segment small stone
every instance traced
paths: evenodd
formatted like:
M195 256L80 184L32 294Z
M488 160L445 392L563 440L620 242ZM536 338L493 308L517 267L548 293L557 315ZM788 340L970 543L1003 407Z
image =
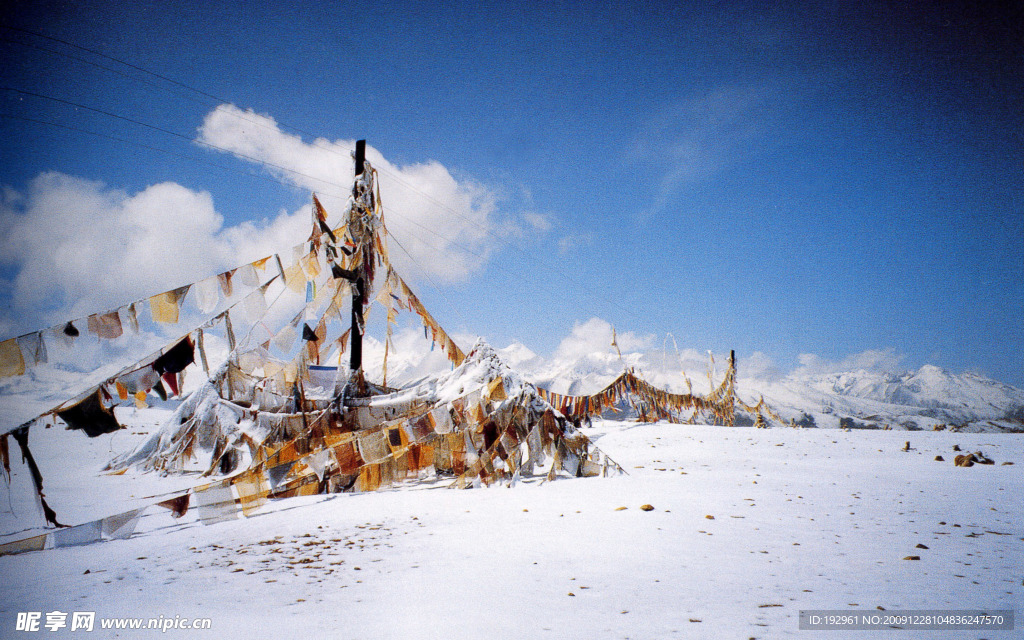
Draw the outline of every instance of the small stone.
M939 455L938 455L933 459L936 461L944 461L944 460L943 456Z
M930 548L925 545L920 543L916 545L916 548L923 549L928 549Z
M1014 462L1010 461L1006 461L1002 463L1002 466L1009 466L1014 464Z
M654 507L650 504L645 504L641 505L640 509L644 511L650 511L654 510Z
M712 520L713 520L716 518L712 515L705 515L705 519Z
M628 508L625 506L621 506L617 508L616 507L615 511L620 511L625 510Z
M910 555L903 558L905 560L920 560L920 556L914 555Z
M573 597L575 597L575 594L573 592L570 592L569 591L568 596Z
M955 444L952 449L953 451L957 451L957 452L961 451L961 448L958 446L960 445Z
M700 619L689 618L689 622L694 623L700 623L703 621Z
M84 575L90 574L92 572L88 569L86 569L83 574Z

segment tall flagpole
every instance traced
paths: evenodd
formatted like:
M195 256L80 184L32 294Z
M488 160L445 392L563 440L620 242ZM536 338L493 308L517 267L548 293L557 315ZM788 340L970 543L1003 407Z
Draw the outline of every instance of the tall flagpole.
M352 288L351 330L350 345L350 368L354 375L361 375L362 361L362 329L361 322L364 303L365 285L363 264L357 264L354 270L357 275ZM355 176L357 180L364 173L365 157L365 140L357 140L355 151ZM355 203L350 210L349 229L356 229L353 218L356 213ZM358 238L358 242L365 242L365 238ZM364 252L359 252L360 256Z

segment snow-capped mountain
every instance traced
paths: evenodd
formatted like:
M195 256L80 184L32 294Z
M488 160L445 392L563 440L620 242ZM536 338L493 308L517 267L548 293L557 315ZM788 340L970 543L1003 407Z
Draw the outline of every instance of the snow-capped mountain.
M807 426L923 430L954 428L967 431L1024 431L1024 390L972 373L957 374L927 364L918 370L895 374L862 370L818 375L791 375L779 378L740 377L736 389L741 399L752 404L762 396L781 417ZM515 344L498 351L503 356L512 356L514 367L533 383L559 393L592 394L604 388L628 366L656 386L678 392L707 393L710 387L706 365L684 373L680 368L665 368L670 359L656 353L627 353L620 356L612 353L589 353L573 358L543 359L521 345ZM713 383L718 385L726 364L720 361L712 375ZM744 369L742 359L739 364L741 375Z
M1024 431L1024 390L972 373L955 374L932 365L899 374L861 370L822 374L801 374L797 372L784 376L743 376L749 368L740 358L737 391L741 400L753 405L762 397L780 417L806 426L922 430L953 428L968 431ZM675 392L704 394L721 382L727 363L720 356L709 381L707 359L694 351L682 362L678 356L655 350L618 354L608 350L542 357L519 342L494 350L504 363L533 384L561 394L590 395L602 390L628 367L655 386ZM451 367L441 354L414 348L389 356L388 384L403 386L419 383L432 373ZM368 349L369 375L379 377L384 351L373 343ZM740 414L737 423L745 424L748 418Z
M913 430L940 428L944 425L970 431L1024 431L1024 390L972 373L955 374L932 365L925 365L918 370L899 374L857 371L808 376L790 376L779 381L741 380L739 386L741 395L755 390L784 412L799 411L814 419L817 426L849 426L855 428L901 428Z

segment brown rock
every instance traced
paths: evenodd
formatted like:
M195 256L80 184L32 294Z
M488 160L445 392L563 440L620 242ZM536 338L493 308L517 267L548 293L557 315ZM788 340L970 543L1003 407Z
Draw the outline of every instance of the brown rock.
M910 555L903 558L905 560L920 560L920 556L914 555Z
M709 520L713 520L716 518L712 515L706 515L705 518Z
M970 467L974 465L973 455L957 455L954 460L955 466L960 467Z
M923 549L928 549L930 548L925 545L920 543L916 545L916 548Z
M938 455L933 459L936 461L944 461L944 460L943 456L939 455Z
M995 465L994 461L988 457L980 451L977 451L972 454L975 462L979 464L990 465Z
M654 507L650 504L645 504L641 505L640 509L644 511L650 511L654 510Z
M628 508L625 506L620 506L615 509L615 511L620 511L625 510Z
M961 449L958 445L954 444L952 450L955 451L961 451Z

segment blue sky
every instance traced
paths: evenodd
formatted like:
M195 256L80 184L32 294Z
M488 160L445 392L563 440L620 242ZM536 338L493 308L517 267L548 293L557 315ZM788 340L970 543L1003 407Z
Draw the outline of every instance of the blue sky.
M4 186L0 318L6 337L56 321L61 313L93 312L226 268L231 251L256 251L254 235L284 236L308 205L310 188L329 195L346 190L344 144L365 137L394 176L417 188L390 198L395 233L414 246L416 288L441 322L455 332L481 334L500 346L517 339L538 353L551 353L576 324L596 316L659 347L668 331L686 348L767 356L781 372L814 358L837 367L880 353L873 366L904 369L928 363L1024 385L1024 122L1022 9L985 9L970 3L668 3L479 3L202 3L24 2L0 8L0 49L0 182ZM47 243L53 228L67 226L88 240L93 216L112 221L106 233L139 250L75 261L70 243ZM145 203L172 242L161 246L159 234L133 235ZM297 170L317 181L245 160L241 154ZM236 126L214 127L223 100ZM129 67L68 43L135 65ZM220 253L202 251L207 238Z

